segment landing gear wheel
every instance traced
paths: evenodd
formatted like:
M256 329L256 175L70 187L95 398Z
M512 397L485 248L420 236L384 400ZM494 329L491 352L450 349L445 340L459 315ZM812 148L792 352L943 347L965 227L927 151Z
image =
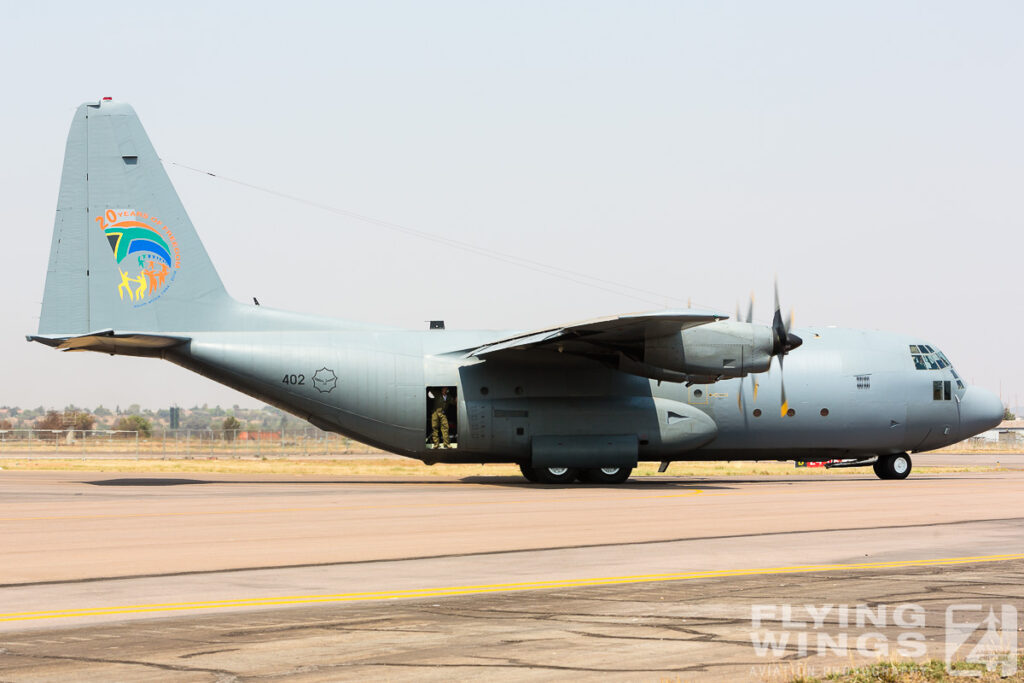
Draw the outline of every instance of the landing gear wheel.
M528 465L520 464L519 467L522 474L528 481L536 484L539 480L536 470Z
M873 467L877 476L882 479L892 479L897 480L906 479L912 470L912 462L910 456L904 452L899 454L880 456L878 460Z
M545 484L568 484L574 482L577 477L578 472L576 469L567 467L541 467L533 469L537 482Z
M886 479L885 466L886 456L879 456L877 460L872 465L873 470L877 477L881 479Z
M581 469L580 476L581 481L598 484L621 484L627 480L631 474L633 468L627 467L604 467L582 470Z

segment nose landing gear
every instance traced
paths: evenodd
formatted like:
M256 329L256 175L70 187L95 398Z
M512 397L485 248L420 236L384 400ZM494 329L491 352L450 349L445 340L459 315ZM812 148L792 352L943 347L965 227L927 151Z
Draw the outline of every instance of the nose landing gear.
M910 474L912 467L912 462L910 456L906 453L898 453L900 454L880 455L873 466L875 474L881 479L905 479Z

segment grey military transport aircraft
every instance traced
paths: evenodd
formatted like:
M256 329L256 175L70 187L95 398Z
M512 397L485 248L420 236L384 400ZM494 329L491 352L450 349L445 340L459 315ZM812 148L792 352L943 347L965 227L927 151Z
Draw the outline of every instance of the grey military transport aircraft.
M529 482L625 482L638 462L702 460L828 460L839 466L871 466L881 479L904 479L911 470L910 454L955 443L999 424L1004 409L996 395L966 383L936 346L919 339L885 332L813 327L789 330L777 306L771 326L694 308L615 316L527 332L400 330L281 311L237 302L228 295L132 106L106 99L77 108L68 137L38 333L27 338L63 350L162 358L299 416L314 425L423 462L516 462Z

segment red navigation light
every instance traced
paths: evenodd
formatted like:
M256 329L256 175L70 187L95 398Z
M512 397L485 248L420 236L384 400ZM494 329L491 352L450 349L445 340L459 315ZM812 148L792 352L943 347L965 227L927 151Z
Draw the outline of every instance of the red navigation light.
M110 96L106 97L103 97L102 100L105 101L112 101L112 97L108 97Z

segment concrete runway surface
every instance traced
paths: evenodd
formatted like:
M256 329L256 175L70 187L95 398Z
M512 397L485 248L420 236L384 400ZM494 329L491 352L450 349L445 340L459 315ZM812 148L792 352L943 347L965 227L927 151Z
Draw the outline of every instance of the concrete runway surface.
M943 656L947 607L968 604L995 609L1024 609L1024 472L918 474L905 481L878 481L872 474L731 478L640 478L620 487L537 487L499 476L468 479L228 475L155 475L2 471L0 483L0 680L217 680L460 679L773 680L896 656ZM840 606L852 613L869 604L874 620L847 624ZM816 629L806 624L827 605L835 606ZM788 642L766 651L763 638L784 636ZM913 618L896 619L899 607Z

